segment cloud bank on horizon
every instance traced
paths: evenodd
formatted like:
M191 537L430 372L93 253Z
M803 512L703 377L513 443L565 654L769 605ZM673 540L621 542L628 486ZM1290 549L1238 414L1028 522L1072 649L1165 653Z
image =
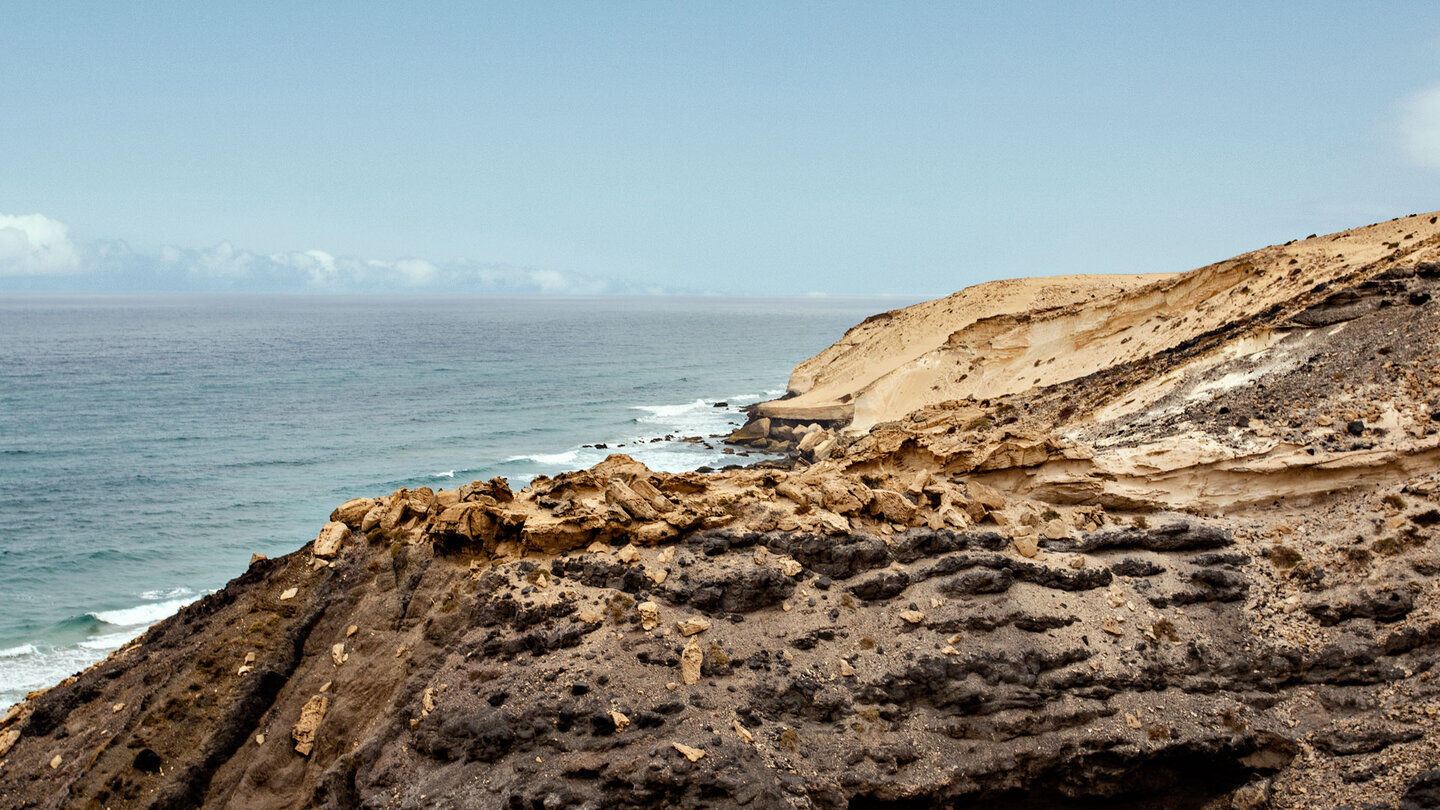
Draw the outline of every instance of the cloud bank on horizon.
M225 242L203 250L166 246L154 253L139 252L120 240L72 241L67 224L38 213L19 215L0 213L0 289L15 292L415 292L587 295L618 294L660 294L672 291L652 285L632 284L541 269L467 261L437 263L417 257L386 260L339 256L317 249L260 255Z

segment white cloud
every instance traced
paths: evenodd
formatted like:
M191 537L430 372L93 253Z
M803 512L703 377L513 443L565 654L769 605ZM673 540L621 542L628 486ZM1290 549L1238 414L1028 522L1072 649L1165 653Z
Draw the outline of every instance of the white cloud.
M0 214L0 279L8 280L0 289L107 291L389 292L443 292L461 294L588 294L652 292L653 290L544 269L472 261L436 262L416 257L391 260L340 256L318 249L264 255L245 250L227 241L205 249L165 246L156 251L138 252L122 241L71 242L65 224L39 214L17 216Z
M79 258L74 244L69 240L67 225L40 214L14 215L0 213L0 275L52 275L72 272L79 268Z
M1416 163L1429 168L1440 169L1440 85L1412 96L1406 104L1401 123L1401 132L1407 152Z
M417 285L422 285L433 282L440 275L437 267L428 261L417 259L403 259L393 263L393 267L408 284Z

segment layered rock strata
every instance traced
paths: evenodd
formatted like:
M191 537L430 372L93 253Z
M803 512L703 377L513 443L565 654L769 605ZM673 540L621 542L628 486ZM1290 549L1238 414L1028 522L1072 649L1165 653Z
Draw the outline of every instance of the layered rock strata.
M850 390L854 411L827 415L762 407L737 440L792 454L788 468L676 474L654 472L624 455L514 491L501 479L438 491L420 488L342 503L307 548L277 560L256 559L246 573L79 676L31 697L0 718L0 805L20 807L751 807L758 808L1057 807L1434 807L1440 792L1440 685L1434 680L1440 656L1440 227L1425 215L1270 249L1176 277L1074 284L1025 312L978 314L942 344L975 364L901 375L939 386L893 415L869 401L902 369L941 350L911 344L940 327L915 321L887 339L878 320L796 371L814 391ZM895 339L909 348L885 368L855 371L856 346Z

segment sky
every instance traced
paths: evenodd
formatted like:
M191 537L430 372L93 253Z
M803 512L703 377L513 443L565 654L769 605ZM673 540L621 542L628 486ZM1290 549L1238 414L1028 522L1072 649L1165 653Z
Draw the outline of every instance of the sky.
M1181 271L1272 243L1440 208L1440 2L1072 3L691 3L33 2L10 0L0 37L0 291L228 290L941 295L988 279L1068 273Z

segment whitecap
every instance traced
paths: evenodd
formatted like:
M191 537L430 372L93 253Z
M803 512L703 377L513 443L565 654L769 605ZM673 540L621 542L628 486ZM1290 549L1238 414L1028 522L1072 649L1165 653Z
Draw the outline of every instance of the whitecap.
M0 658L15 658L25 656L38 654L38 650L31 644L28 643L15 647L0 649Z
M102 622L119 627L134 627L153 624L172 615L182 607L190 603L194 599L175 599L122 609L90 612L88 615Z
M698 399L693 402L679 405L640 405L632 406L632 409L648 411L650 415L646 417L640 417L638 421L647 422L652 422L672 419L679 416L691 413L701 412L705 409L710 409L714 406L702 399Z
M147 601L174 600L194 596L195 592L191 589L183 586L167 589L157 589L144 591L139 594L140 598Z
M542 464L560 465L573 463L579 456L579 450L574 449L564 452L552 454L534 454L508 457L508 462L527 461Z
M433 473L430 477L435 478L449 478L454 479L456 472L455 470L449 470L449 471Z
M117 649L144 632L142 628L134 628L121 632L104 634L87 639L78 643L79 648L103 652L107 652Z

